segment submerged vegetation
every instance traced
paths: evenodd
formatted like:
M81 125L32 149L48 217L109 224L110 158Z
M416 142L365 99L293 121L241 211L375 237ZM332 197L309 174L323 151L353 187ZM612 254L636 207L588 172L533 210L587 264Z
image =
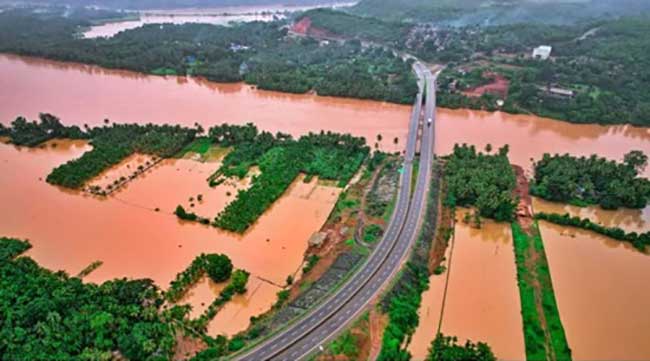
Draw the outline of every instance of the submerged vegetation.
M545 154L542 159L535 163L534 182L531 187L531 194L553 201L571 203L580 205L589 204L597 204L606 209L616 209L620 207L635 208L644 208L650 198L650 180L639 177L639 173L647 166L648 159L646 155L639 151L633 151L625 155L624 162L619 163L592 155L591 157L576 157L568 155L553 155Z
M516 183L515 176L508 159L508 146L501 147L496 154L484 154L476 151L475 146L455 145L452 154L448 156L445 168L445 175L448 186L448 192L445 202L451 206L476 207L482 217L492 218L498 221L507 221L512 220L515 208L515 201L512 195Z
M432 342L427 356L426 361L496 361L496 358L487 344L481 342L475 343L468 340L464 345L459 345L457 337L446 336L442 334L438 334Z
M222 282L231 277L233 265L230 259L226 255L220 254L201 254L195 258L189 266L183 271L177 274L175 279L171 283L169 288L165 294L165 299L171 302L176 302L182 298L189 288L201 279L206 273L214 283Z
M259 132L253 124L241 126L224 124L210 129L209 133L215 144L235 147L224 159L222 165L213 177L212 184L220 184L228 177L236 176L241 177L245 176L251 166L257 165L262 173L254 177L249 188L238 192L237 197L216 217L214 225L227 230L241 233L248 229L274 201L280 197L301 172L308 177L317 176L321 179L337 181L340 187L347 184L367 156L369 151L364 139L328 132L322 132L318 134L310 133L295 140L291 136L279 133L275 136L267 132Z
M13 258L29 247L29 243L13 239L1 238L0 249L5 253L0 260L0 321L0 353L3 359L14 360L31 359L35 360L52 359L109 359L117 353L130 360L162 360L171 358L175 344L175 320L180 321L186 316L187 309L175 306L165 311L161 309L164 299L151 280L134 280L118 279L101 284L83 283L79 278L72 278L61 272L52 272L38 266L30 257Z
M98 127L87 130L87 137L91 140L92 150L85 153L79 158L68 162L54 169L47 177L48 183L76 189L81 188L87 181L96 176L106 169L118 163L133 153L148 154L163 158L171 157L192 141L196 134L196 130L179 126L163 125L114 124L110 126ZM112 185L108 185L109 191Z
M11 127L2 129L2 133L6 134L14 144L35 147L48 140L56 138L89 139L93 149L85 153L79 158L68 162L54 169L47 177L48 183L75 189L82 188L87 181L134 153L150 154L162 158L171 157L194 139L197 130L179 126L161 125L115 124L92 128L86 127L85 132L76 126L67 127L62 125L58 117L44 113L39 115L39 121L28 122L21 116L11 123ZM108 185L106 190L111 190L114 185ZM97 193L106 192L94 188Z
M0 136L6 136L10 138L11 143L22 146L34 147L46 141L56 138L61 138L82 139L87 136L79 127L75 126L66 127L61 124L60 119L50 114L44 113L40 113L38 121L29 121L22 117L18 117L11 123L9 127L0 124Z
M539 212L535 214L535 218L563 226L567 226L579 228L591 231L613 239L631 243L635 248L642 252L644 252L649 245L650 247L650 232L640 233L634 232L626 233L623 229L616 227L606 227L594 222L587 218L572 217L568 214L562 214Z

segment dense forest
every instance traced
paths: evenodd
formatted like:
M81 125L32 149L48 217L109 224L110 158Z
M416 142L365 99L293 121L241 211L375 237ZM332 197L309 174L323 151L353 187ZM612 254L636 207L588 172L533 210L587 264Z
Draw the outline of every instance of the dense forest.
M640 12L650 10L650 4L643 0L588 0L584 1L566 0L520 0L516 1L508 0L362 0L350 10L354 13L367 16L373 16L391 20L414 22L433 22L439 25L455 26L476 25L500 25L520 23L569 24L585 21L596 18L610 18L627 15L634 15Z
M66 61L73 61L152 74L201 76L213 81L226 82L245 81L264 89L303 93L313 90L322 95L340 96L388 101L407 104L412 102L417 91L416 81L408 62L381 48L363 48L359 42L321 43L311 39L289 36L280 22L254 22L223 26L204 24L151 24L122 32L110 38L83 39L79 35L80 30L90 25L89 21L62 17L59 12L34 13L28 10L19 9L0 12L0 51Z
M501 148L494 154L489 154L492 150L490 144L486 148L486 154L476 151L475 147L463 144L454 146L453 153L447 157L447 162L445 166L445 172L448 188L446 203L451 206L476 207L481 217L492 218L498 221L510 221L513 217L516 204L512 194L516 184L515 176L508 159L508 145Z
M548 200L580 205L591 204L597 204L606 209L616 209L620 207L635 208L644 208L650 198L650 183L648 179L639 177L640 172L647 166L648 158L643 152L633 151L625 155L624 161L620 163L593 155L589 157L576 157L568 155L553 155L545 154L542 159L536 162L534 168L534 180L530 189L532 194Z
M118 279L101 284L83 283L79 278L72 278L61 272L52 272L38 266L31 258L25 257L14 258L30 246L26 242L13 239L1 238L0 243L1 256L0 268L0 360L49 360L90 359L94 360L109 359L117 355L132 360L163 360L171 358L175 344L174 320L181 320L187 315L187 308L175 306L163 311L161 307L164 301L162 295L151 280L134 280Z
M211 181L213 185L222 183L226 178L236 176L241 178L247 174L249 168L256 164L262 173L254 178L251 185L247 190L239 191L236 198L217 216L214 223L217 227L236 232L243 232L258 219L260 215L280 197L301 172L306 174L307 179L317 176L321 179L338 181L339 186L347 184L370 152L363 139L329 132L322 132L318 134L310 133L295 140L288 135L280 133L274 135L267 132L259 132L253 124L241 126L224 124L210 129L208 134L215 144L226 147L234 147L233 151L227 155Z

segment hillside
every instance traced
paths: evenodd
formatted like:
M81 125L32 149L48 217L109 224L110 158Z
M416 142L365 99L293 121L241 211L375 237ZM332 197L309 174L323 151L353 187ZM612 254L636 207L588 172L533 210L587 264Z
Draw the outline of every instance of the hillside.
M361 0L351 11L360 15L373 16L393 20L416 22L429 22L433 21L452 26L477 25L501 25L519 23L571 24L598 18L610 18L629 15L637 15L641 12L650 11L650 2L643 0L457 0Z

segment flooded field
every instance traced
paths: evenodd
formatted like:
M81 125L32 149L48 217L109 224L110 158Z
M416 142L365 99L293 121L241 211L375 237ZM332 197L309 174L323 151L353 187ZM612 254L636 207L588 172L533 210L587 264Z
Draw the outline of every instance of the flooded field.
M460 342L467 340L487 342L500 360L520 360L525 358L525 353L520 304L510 226L506 223L495 223L484 219L481 229L473 228L461 221L466 210L457 210L454 244L450 267L449 282L442 315L441 332L447 335L458 337ZM435 336L435 331L440 321L441 294L444 290L444 279L439 276L433 276L430 290L424 294L420 311L420 325L409 348L415 359L423 359L431 342Z
M582 218L587 218L597 223L607 227L618 227L628 232L633 232L642 233L650 231L650 206L643 209L635 209L621 208L617 210L605 210L597 206L579 207L560 203L550 202L539 198L533 197L533 204L535 212L541 212L563 214L567 213L573 216L578 216Z
M206 128L221 123L241 124L252 122L262 129L274 132L280 131L297 136L311 131L318 132L324 129L366 137L370 145L374 145L378 134L383 135L382 150L391 151L403 149L411 107L378 102L309 95L299 95L257 90L243 83L221 84L195 78L150 76L126 71L109 70L97 67L0 54L0 122L6 125L20 115L35 120L40 112L48 112L59 116L64 124L71 124L97 126L103 124L105 118L118 123L170 123L191 126L198 122ZM398 146L392 143L395 137L399 138Z
M440 315L442 307L446 283L449 270L440 275L431 275L429 278L429 289L422 294L422 300L419 312L420 321L414 334L412 336L408 348L413 360L423 360L427 357L429 348L438 331L440 324ZM448 267L452 247L448 247L445 256L447 261L442 263Z
M650 360L650 344L647 340L647 332L650 328L650 316L647 311L650 307L650 293L647 286L647 276L650 272L650 256L637 251L632 247L620 242L586 231L562 227L544 222L539 222L548 260L560 314L574 360Z
M335 187L299 181L242 237L205 226L181 222L171 213L178 204L203 216L214 217L235 195L237 190L248 186L249 179L209 189L206 178L218 168L219 153L205 159L164 160L104 200L50 186L43 180L53 168L91 149L85 142L57 141L43 149L26 149L0 143L0 204L11 204L11 211L2 211L1 235L30 239L35 247L28 253L46 268L65 270L74 275L94 261L103 260L103 265L86 277L85 281L98 282L115 277L149 277L164 287L201 252L228 253L236 266L252 272L248 294L237 297L222 310L210 326L211 332L233 333L246 327L249 317L271 307L278 288L260 279L282 284L288 275L298 270L310 236L323 224L341 190ZM262 91L245 84L218 84L195 78L151 76L96 67L0 54L0 122L7 125L19 114L35 120L39 112L50 112L60 117L65 124L100 126L106 117L114 122L201 124L206 128L216 124L253 122L263 130L288 132L296 136L323 129L366 137L371 146L382 133L382 150L402 151L411 107L377 102ZM615 337L629 337L629 344L620 339L612 350L630 348L644 352L636 337L648 329L647 319L640 316L648 302L637 283L646 270L647 257L618 242L581 237L553 236L546 224L542 226L562 318L576 356L589 358L590 342L601 343L607 330L623 327L611 313L627 318L625 326L638 335L622 332ZM491 344L500 359L522 359L523 338L509 226L486 223L480 231L459 223L457 231L457 245L442 332ZM510 145L510 160L530 171L532 158L539 158L545 151L588 155L596 153L619 161L626 152L637 149L650 153L650 130L628 126L577 125L532 116L462 110L437 109L436 153L447 154L455 143L474 143L477 147ZM536 209L563 213L567 211L631 230L650 230L650 209L609 212L594 208L579 209L536 201ZM433 330L439 319L440 278L432 278L431 290L424 295L421 324ZM99 183L114 182L143 160L135 156L122 168L114 168L96 179ZM202 282L190 298L197 308L218 293L218 289ZM418 330L410 347L415 356L423 355L435 334ZM587 270L597 258L601 269L581 276L592 281L580 283L575 271L579 261ZM598 309L603 328L586 329L594 308ZM599 252L610 252L608 258L598 259ZM621 352L622 357L636 359L643 356L629 355ZM581 255L595 253L594 260ZM605 282L614 291L605 292ZM476 318L487 320L477 326ZM594 296L596 291L608 294Z
M87 182L86 186L100 188L103 190L110 190L132 177L136 177L144 172L148 168L152 166L155 162L152 156L134 153L125 159L117 165L106 170L97 176Z
M55 166L77 157L91 148L84 142L58 141L47 143L44 148L28 149L0 143L0 162L4 170L0 174L0 203L11 206L11 212L4 212L0 230L1 235L29 239L34 247L27 253L46 268L76 273L96 260L103 260L103 265L86 277L85 281L100 282L117 277L151 278L163 288L200 253L226 253L236 266L251 272L250 293L234 299L210 325L211 332L235 332L243 329L249 324L249 317L267 309L275 300L277 287L261 281L260 278L279 284L300 268L309 237L325 222L341 189L320 185L315 178L310 184L297 180L248 233L242 236L230 234L208 226L179 221L171 212L175 206L197 192L204 192L211 209L205 213L218 212L225 202L210 201L207 189L203 190L197 185L206 183L206 174L217 165L186 160L171 160L161 163L104 201L78 192L64 191L43 181ZM286 219L293 219L291 227L286 227ZM152 207L161 207L157 213Z

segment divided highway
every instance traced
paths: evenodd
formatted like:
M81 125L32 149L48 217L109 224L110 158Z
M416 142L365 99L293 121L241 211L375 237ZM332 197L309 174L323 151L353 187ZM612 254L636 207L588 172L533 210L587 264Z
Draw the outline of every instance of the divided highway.
M235 358L238 360L256 361L265 360L297 360L305 358L325 344L359 315L365 307L383 288L398 270L418 234L419 224L424 213L430 180L434 141L435 79L428 69L416 62L414 68L420 80L420 90L413 108L410 123L404 163L395 209L384 236L374 251L356 273L336 292L325 301L302 316L299 320L244 354ZM417 181L412 198L410 197L413 172L413 161L416 151L423 97L422 86L426 87L426 99L424 115L424 123L422 127L420 165Z

